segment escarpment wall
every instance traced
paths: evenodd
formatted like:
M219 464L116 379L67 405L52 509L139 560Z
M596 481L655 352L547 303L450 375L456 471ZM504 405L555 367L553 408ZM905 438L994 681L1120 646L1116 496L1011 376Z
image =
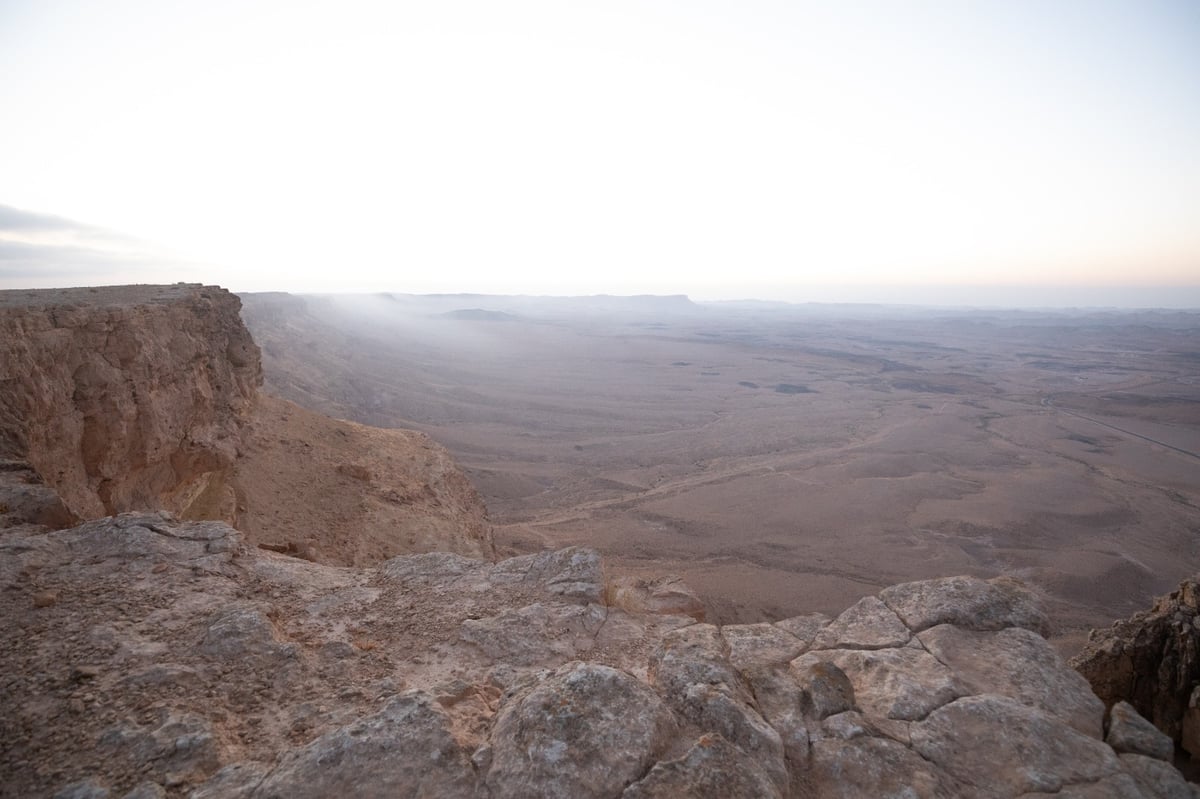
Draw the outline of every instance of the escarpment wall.
M243 531L249 543L337 565L366 565L411 552L448 551L487 559L495 555L483 501L446 450L415 431L371 428L315 414L260 392L262 381L260 350L241 321L241 299L218 287L180 284L172 286L137 286L0 292L0 528L24 525L59 529L86 519L132 511L166 510L184 519L224 519Z
M1191 700L1200 685L1200 580L1194 577L1182 582L1176 591L1158 598L1150 609L1114 623L1109 629L1093 630L1088 645L1070 662L1089 682L1097 695L1109 706L1124 700L1177 742L1200 754L1200 714ZM1188 736L1183 735L1186 727L1193 727Z
M170 286L130 286L81 289L0 292L0 458L28 462L77 517L89 518L136 509L165 509L182 514L215 476L232 464L239 450L240 430L253 405L262 380L259 349L240 320L240 299L220 288L188 284Z

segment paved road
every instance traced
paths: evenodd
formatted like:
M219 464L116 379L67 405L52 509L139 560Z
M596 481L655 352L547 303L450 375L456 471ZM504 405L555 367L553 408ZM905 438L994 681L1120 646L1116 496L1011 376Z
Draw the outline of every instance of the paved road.
M1191 457L1200 460L1200 453L1193 452L1141 434L1096 419L1077 412L1054 405L1052 396L1046 396L1041 399L1041 405L1057 411L1104 427L1147 442L1152 443Z

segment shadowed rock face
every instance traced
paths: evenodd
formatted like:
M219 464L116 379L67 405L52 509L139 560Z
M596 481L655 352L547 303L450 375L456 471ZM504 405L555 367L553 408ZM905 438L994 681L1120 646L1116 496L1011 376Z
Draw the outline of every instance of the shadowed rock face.
M594 551L575 548L492 563L442 552L398 557L372 568L345 568L313 563L247 546L239 533L221 522L180 522L163 513L123 515L45 534L9 530L0 540L0 733L0 768L13 795L164 796L204 799L330 796L497 797L1007 797L1046 795L1136 798L1191 796L1159 735L1127 704L1115 709L1103 737L1104 705L1039 634L1035 600L1014 582L959 578L912 583L871 602L860 602L835 619L811 616L768 624L714 626L680 615L635 614L605 603L605 570ZM975 610L942 622L948 598L967 593Z
M1151 609L1114 623L1111 628L1092 631L1088 644L1070 663L1089 681L1095 693L1110 707L1124 700L1175 742L1180 742L1192 695L1200 681L1200 582L1189 578L1177 590L1157 600ZM1193 708L1192 715L1200 715Z
M0 456L28 462L77 517L86 518L138 509L162 508L184 513L212 476L231 465L239 450L240 433L262 380L259 350L239 318L240 299L221 288L182 284L174 286L133 286L90 289L0 292Z

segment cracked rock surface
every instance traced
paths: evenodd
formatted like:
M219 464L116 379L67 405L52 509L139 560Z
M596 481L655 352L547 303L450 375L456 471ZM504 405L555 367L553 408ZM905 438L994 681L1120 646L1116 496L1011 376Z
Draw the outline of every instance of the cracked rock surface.
M52 533L12 528L0 540L0 765L2 797L179 797L608 797L1145 797L1194 796L1193 789L1166 759L1173 753L1131 706L1119 705L1106 725L1104 705L1041 637L1044 619L1031 595L1010 579L947 578L893 587L831 619L815 616L719 628L689 616L635 612L607 603L609 580L597 553L578 547L492 563L447 553L401 556L369 568L327 566L253 547L222 522L182 522L158 512L110 517Z

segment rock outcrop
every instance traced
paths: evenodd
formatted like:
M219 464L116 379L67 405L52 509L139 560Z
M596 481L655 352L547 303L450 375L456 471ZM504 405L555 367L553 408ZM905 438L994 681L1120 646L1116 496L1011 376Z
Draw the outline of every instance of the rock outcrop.
M1129 705L1115 707L1105 736L1105 706L1039 634L1046 621L1031 596L1013 581L952 578L895 586L831 619L815 615L767 623L718 627L685 616L630 612L604 603L608 581L597 553L576 548L492 562L442 552L401 556L371 568L336 567L263 551L221 521L182 522L162 513L119 515L57 532L9 533L0 543L0 768L5 796L322 797L326 796L551 797L970 797L1067 796L1145 798L1195 795L1164 757L1169 750Z
M197 501L190 518L232 519L248 540L273 550L336 565L371 565L400 554L444 550L474 557L493 558L492 534L483 500L447 451L424 434L412 430L374 428L314 413L284 400L262 394L243 434L243 452L219 482L237 501L231 515Z
M134 510L167 510L184 519L224 519L245 532L247 541L310 559L345 565L371 565L398 554L442 550L480 557L493 557L491 533L482 499L446 451L423 434L405 430L382 430L322 416L258 391L262 380L259 351L239 317L240 299L218 287L181 284L174 286L130 286L87 289L0 292L0 526L66 527L85 519Z
M0 292L0 458L27 462L78 519L138 509L161 508L183 514L212 478L233 463L240 446L240 433L262 380L259 351L239 318L240 299L219 288L182 284L174 286L131 286L85 289Z
M1177 590L1158 599L1150 610L1138 613L1105 629L1093 630L1084 649L1070 663L1087 679L1095 693L1110 707L1124 701L1176 742L1182 742L1185 717L1194 716L1193 725L1200 733L1200 710L1189 710L1193 694L1200 684L1200 582L1189 578ZM1200 756L1200 735L1191 743Z

